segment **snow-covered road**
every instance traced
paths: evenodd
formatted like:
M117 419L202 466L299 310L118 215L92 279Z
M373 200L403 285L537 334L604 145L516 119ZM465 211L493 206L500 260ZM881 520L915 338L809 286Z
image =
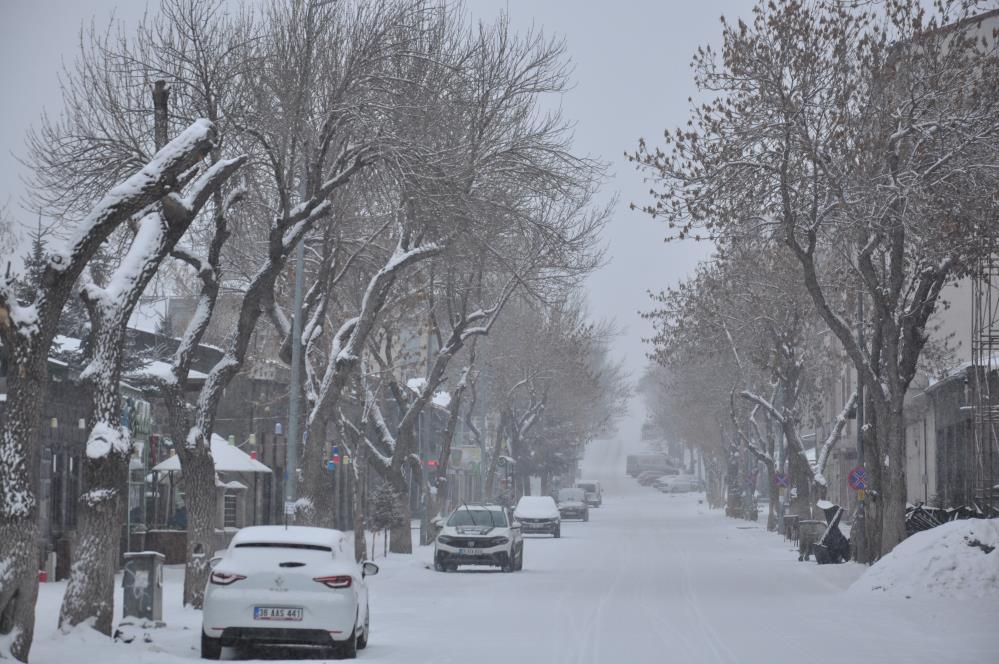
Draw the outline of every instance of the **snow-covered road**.
M976 600L912 600L844 592L864 570L856 565L824 566L799 562L787 543L755 526L725 518L703 506L695 496L666 496L640 486L624 475L623 450L611 442L591 450L586 472L604 483L604 507L592 511L590 523L566 522L561 540L531 536L525 546L525 570L512 574L474 570L442 575L427 568L433 552L424 548L411 558L378 559L383 572L371 580L372 637L368 649L358 655L361 661L419 664L589 664L687 662L695 663L830 662L999 662L999 601L995 598ZM105 663L174 662L195 658L199 614L179 608L179 570L170 570L166 615L170 627L155 634L153 644L113 645L86 633L54 638L54 615L41 612L32 662L100 661ZM45 584L42 605L51 607L61 584Z

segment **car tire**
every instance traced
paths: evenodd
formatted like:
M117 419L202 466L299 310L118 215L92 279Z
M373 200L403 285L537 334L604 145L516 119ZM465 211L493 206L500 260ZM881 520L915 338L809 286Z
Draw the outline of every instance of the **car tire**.
M356 659L358 647L357 632L356 626L347 641L338 647L339 653L341 659Z
M201 646L200 651L202 659L215 660L219 660L221 655L222 647L221 640L207 636L202 630L201 637Z
M556 538L560 538L560 524L555 530L553 533L553 537Z
M585 513L584 511L583 519L582 519L584 522L588 522L589 520L589 513L587 510Z
M366 616L366 618L362 634L357 640L356 646L357 650L362 650L366 648L368 643L368 639L370 630L370 615L369 612Z

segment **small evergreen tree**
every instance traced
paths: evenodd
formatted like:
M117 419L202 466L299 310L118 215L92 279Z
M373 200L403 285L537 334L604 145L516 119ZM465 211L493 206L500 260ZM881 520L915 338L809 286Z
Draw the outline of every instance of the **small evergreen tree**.
M373 532L372 547L372 558L374 558L374 549L375 537L378 531L384 531L384 541L387 549L388 530L393 527L399 525L404 518L398 507L398 493L387 483L383 483L372 491L371 498L371 509L370 524ZM388 555L386 550L383 555Z

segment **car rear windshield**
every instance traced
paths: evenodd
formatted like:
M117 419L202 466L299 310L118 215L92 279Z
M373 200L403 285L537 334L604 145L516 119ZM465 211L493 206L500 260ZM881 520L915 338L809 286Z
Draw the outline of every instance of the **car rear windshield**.
M506 517L503 511L499 510L491 510L470 508L472 509L459 509L454 512L448 521L448 526L483 526L502 527L507 525Z
M320 545L303 543L285 542L245 542L236 544L234 548L275 548L305 550L312 550L324 552L332 552L331 547Z
M596 485L587 483L581 483L576 486L584 491L591 492L596 492Z
M585 496L584 490L580 488L572 489L574 488L566 488L560 490L558 493L558 500L561 502L575 500L582 500Z

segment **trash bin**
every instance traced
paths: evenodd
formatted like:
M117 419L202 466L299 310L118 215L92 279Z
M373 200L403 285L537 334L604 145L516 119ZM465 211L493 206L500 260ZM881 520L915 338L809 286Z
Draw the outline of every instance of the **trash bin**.
M123 579L123 617L133 617L151 621L161 621L162 615L163 574L164 555L154 551L124 553L125 565Z

